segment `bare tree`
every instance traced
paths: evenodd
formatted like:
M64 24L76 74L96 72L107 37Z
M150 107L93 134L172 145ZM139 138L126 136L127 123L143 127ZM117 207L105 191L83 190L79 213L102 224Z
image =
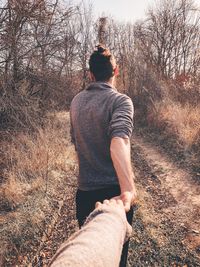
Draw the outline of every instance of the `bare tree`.
M144 51L144 55L147 61L156 67L158 72L167 77L173 77L181 73L185 74L191 72L196 73L198 66L199 59L198 58L198 49L200 42L200 37L199 33L200 29L200 16L199 12L191 0L181 0L177 1L173 0L168 1L164 0L156 7L149 9L147 16L147 20L141 26L137 34Z
M77 48L78 52L80 67L82 74L82 89L85 88L86 83L87 79L88 63L89 56L94 46L94 42L95 38L94 33L94 22L92 10L92 4L86 5L83 1L80 6L78 8L78 18L77 16L78 22L77 20L78 28L79 32L77 38L78 44Z

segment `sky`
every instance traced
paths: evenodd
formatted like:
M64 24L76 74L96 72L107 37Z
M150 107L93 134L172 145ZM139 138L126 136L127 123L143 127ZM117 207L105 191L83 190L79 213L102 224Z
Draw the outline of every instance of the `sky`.
M157 1L155 0L83 0L83 1L87 3L87 2L92 3L92 5L94 9L94 13L96 17L103 16L101 15L106 16L110 15L114 18L115 18L119 21L125 21L134 22L137 20L143 19L145 17L145 13L147 10L149 6L155 6ZM194 0L194 3L199 6L200 0ZM76 0L74 1L80 2L81 0Z
M111 15L119 20L124 21L129 21L134 22L139 19L143 19L145 15L145 11L147 10L148 6L153 4L156 1L152 0L91 0L87 0L87 1L92 3L94 9L95 15L99 17L100 16L104 13L103 15Z

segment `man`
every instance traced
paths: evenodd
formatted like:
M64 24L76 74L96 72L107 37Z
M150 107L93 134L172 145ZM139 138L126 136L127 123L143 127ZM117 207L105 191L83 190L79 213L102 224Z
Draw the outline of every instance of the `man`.
M115 77L118 73L116 62L109 50L99 45L90 58L89 63L92 82L87 89L82 91L73 99L70 110L72 143L73 142L77 152L79 164L78 190L76 197L76 212L80 228L82 226L86 218L94 208L97 201L101 201L113 198L122 200L127 217L128 223L132 223L133 212L132 207L136 199L136 191L134 183L134 175L132 170L130 152L130 138L132 133L133 123L133 105L131 100L128 96L118 93L114 87ZM120 266L126 266L128 247L128 242L126 242L123 248Z

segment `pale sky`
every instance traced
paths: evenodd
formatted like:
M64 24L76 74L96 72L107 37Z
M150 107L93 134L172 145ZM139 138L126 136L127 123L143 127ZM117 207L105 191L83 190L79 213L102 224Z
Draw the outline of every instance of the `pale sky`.
M145 13L147 10L149 6L156 5L157 0L83 0L83 1L87 3L88 2L92 3L94 10L95 16L98 17L102 15L106 16L110 15L114 18L121 21L127 21L134 22L137 20L142 19L145 17ZM194 0L195 4L199 4L200 0ZM76 0L74 1L80 2L81 0Z
M93 1L89 1L93 4L95 15L99 16L102 15L102 11L106 15L111 15L119 20L135 22L136 20L144 18L145 14L145 12L150 4L154 3L154 0L91 0Z

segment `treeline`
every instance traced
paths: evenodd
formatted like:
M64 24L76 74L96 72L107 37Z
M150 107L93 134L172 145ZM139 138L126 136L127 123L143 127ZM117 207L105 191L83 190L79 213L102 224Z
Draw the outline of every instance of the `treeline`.
M17 0L6 0L0 9L0 102L1 106L0 113L0 119L1 127L10 121L22 124L30 123L42 108L64 108L71 100L74 94L81 90L88 81L88 58L98 41L99 20L94 17L92 5L87 4L83 1L78 4L60 0ZM200 42L200 16L199 11L192 0L162 0L147 11L145 19L134 24L128 23L121 23L111 18L107 18L103 36L106 44L116 56L120 69L120 76L118 80L118 87L133 97L138 98L146 104L146 97L153 106L154 99L163 97L160 82L164 80L178 82L178 86L189 80L198 83L199 76L200 56L199 52ZM31 110L31 117L27 116Z

